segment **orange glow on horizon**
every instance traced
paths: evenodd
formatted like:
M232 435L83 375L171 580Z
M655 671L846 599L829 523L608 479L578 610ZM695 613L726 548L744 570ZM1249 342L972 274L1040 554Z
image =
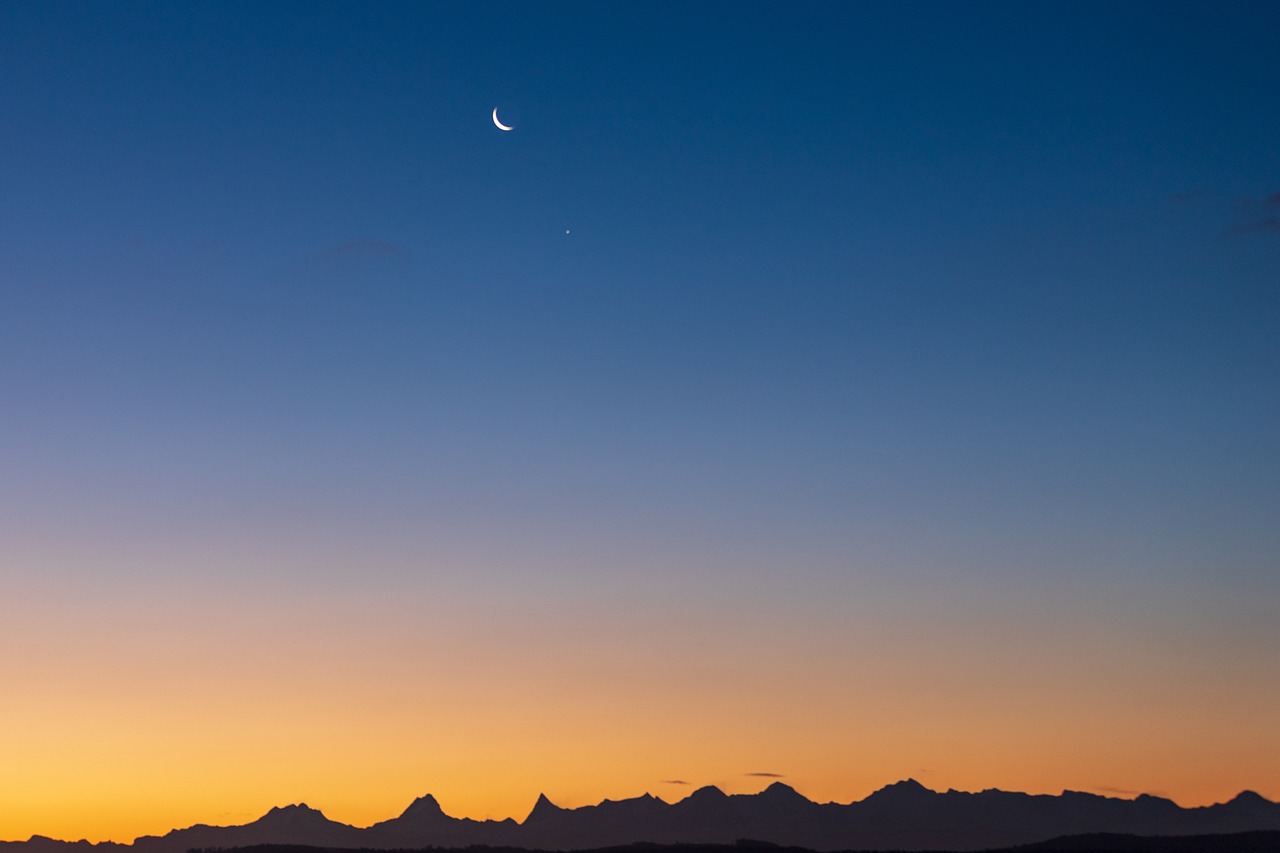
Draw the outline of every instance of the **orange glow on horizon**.
M93 660L48 659L13 679L0 747L7 758L0 783L0 838L19 841L37 833L57 838L124 841L198 823L246 824L276 806L303 801L335 820L362 826L396 816L417 797L431 792L452 817L524 819L540 791L566 808L651 793L671 802L708 783L731 793L755 792L772 781L744 774L770 771L814 801L849 802L909 776L936 790L1125 791L1158 793L1190 806L1223 801L1247 786L1272 799L1280 795L1279 737L1268 723L1278 688L1259 688L1253 704L1221 708L1207 673L1177 688L1169 678L1143 680L1122 660L1069 674L1061 660L1040 670L1008 658L1002 670L955 666L964 649L940 656L926 646L899 649L892 666L850 653L856 642L823 649L735 633L739 655L726 658L723 643L658 644L662 665L650 664L635 637L576 648L554 631L515 649L496 624L472 634L466 660L435 654L426 640L410 658L394 658L376 642L344 644L311 634L312 656L286 662L289 625L277 639L264 626L242 625L237 637L213 645L192 670L173 668L169 650L129 641L115 651L130 664L105 671ZM372 623L360 627L365 636L380 634Z
M452 817L524 819L540 791L566 808L651 793L671 802L706 784L737 794L758 791L771 781L746 773L772 771L811 800L849 802L909 776L936 790L1150 792L1190 806L1224 801L1245 788L1280 799L1280 736L1272 722L1280 681L1243 678L1214 657L1099 624L1088 631L1046 618L1037 631L991 616L986 603L917 609L905 623L894 599L864 596L862 610L773 611L769 626L720 613L713 602L521 601L518 605L441 603L375 592L299 598L286 590L259 589L249 608L230 591L174 596L161 589L146 601L90 597L61 603L57 619L34 625L18 612L0 628L0 640L27 651L7 672L5 726L0 729L0 839L20 840L36 834L71 840L122 841L199 823L249 823L274 806L304 801L333 819L361 827L396 816L416 798L431 792ZM984 626L982 631L958 632L960 619Z

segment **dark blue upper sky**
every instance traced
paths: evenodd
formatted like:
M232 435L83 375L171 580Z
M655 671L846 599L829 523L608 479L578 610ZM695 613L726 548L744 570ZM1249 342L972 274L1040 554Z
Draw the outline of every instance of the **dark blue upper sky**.
M596 476L639 511L667 487L710 503L758 498L763 513L789 488L781 513L842 515L866 493L904 502L992 501L1017 514L1041 503L1155 505L1180 520L1205 500L1230 517L1275 496L1278 131L1275 5L1119 4L512 4L17 4L0 9L0 254L4 278L0 341L15 473L46 483L99 467L184 490L189 465L235 481L308 452L387 476L416 467L506 490L589 492ZM517 130L501 134L488 120L494 104Z

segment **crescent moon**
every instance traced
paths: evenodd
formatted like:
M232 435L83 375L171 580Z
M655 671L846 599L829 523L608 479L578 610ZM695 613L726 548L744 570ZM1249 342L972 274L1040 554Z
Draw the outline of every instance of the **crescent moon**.
M501 122L498 117L497 108L495 107L492 114L492 118L493 122L497 128L503 131L510 131L515 128L512 126L507 126L502 123Z

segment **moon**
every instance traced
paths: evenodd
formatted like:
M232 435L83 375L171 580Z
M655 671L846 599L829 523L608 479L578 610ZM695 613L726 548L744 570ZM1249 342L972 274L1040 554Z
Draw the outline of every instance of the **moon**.
M493 122L497 128L503 131L510 131L514 129L514 127L505 125L499 120L498 115L497 108L495 107L492 114L492 118Z

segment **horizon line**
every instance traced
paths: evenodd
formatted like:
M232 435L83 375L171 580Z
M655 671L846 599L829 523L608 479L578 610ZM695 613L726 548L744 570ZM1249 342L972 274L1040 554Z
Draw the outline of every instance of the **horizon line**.
M689 794L669 800L647 790L639 795L617 799L606 797L596 802L573 806L559 806L544 792L539 792L524 817L474 818L449 814L432 791L416 797L396 814L365 825L350 824L328 817L321 808L316 808L303 801L272 806L248 822L226 824L199 822L185 826L174 827L160 834L141 834L128 841L106 839L91 842L84 838L69 840L36 833L25 839L0 839L0 844L23 844L41 840L67 844L130 846L143 839L163 838L173 833L196 828L234 828L252 825L275 812L298 809L314 812L326 821L359 830L365 830L402 817L417 803L426 800L434 802L442 815L452 820L470 820L480 824L513 821L520 826L524 826L543 800L556 809L569 812L597 807L607 803L618 803L649 798L672 807L703 791L713 790L727 798L759 797L771 789L786 788L812 804L846 807L864 802L879 793L902 785L913 786L931 794L942 796L953 794L973 796L989 793L1015 794L1031 797L1061 797L1072 794L1132 802L1145 798L1164 800L1183 810L1208 808L1225 805L1249 794L1272 804L1280 804L1280 800L1273 800L1250 788L1243 788L1230 799L1197 805L1184 805L1169 797L1155 793L1126 791L1101 787L1093 791L1064 788L1057 794L1009 790L994 787L973 791L950 788L943 791L932 788L909 776L897 781L883 785L861 798L843 802L832 800L821 802L811 799L786 782L776 777L767 785L753 793L727 793L715 783L693 787L692 783L682 783L690 788Z

